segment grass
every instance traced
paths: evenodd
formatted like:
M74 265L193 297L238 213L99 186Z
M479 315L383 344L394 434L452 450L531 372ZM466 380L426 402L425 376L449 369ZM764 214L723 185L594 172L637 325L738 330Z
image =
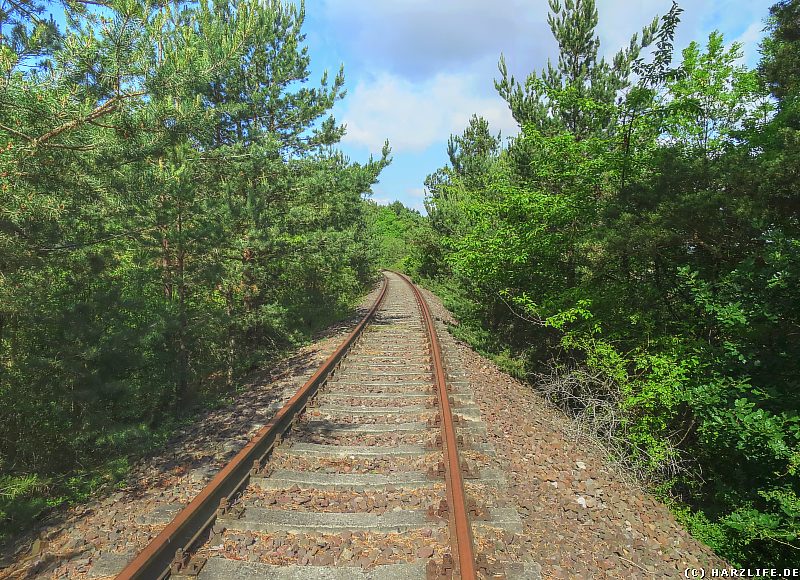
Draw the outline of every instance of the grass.
M0 543L5 544L18 535L31 529L52 509L72 506L85 502L101 489L115 486L123 482L133 464L139 459L164 446L171 435L177 428L191 421L190 416L171 420L154 429L142 424L124 426L96 438L94 452L84 459L85 467L77 468L66 473L42 474L17 474L0 476Z

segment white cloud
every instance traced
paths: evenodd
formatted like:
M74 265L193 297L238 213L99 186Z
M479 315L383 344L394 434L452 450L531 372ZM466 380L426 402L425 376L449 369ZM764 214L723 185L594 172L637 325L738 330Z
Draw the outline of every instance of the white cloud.
M378 151L387 137L395 153L424 151L432 145L440 143L450 135L463 132L473 114L481 115L487 119L494 132L501 131L506 136L517 133L517 127L504 101L497 96L481 96L477 80L471 74L440 74L428 80L414 83L396 75L385 73L374 78L360 82L349 94L343 105L344 110L338 115L347 126L347 134L343 140L346 144L365 147L372 151Z
M548 57L557 58L557 47L546 20L549 9L546 0L411 0L320 0L323 25L334 43L349 56L345 61L356 59L365 66L414 81L429 79L438 74L466 72L477 74L490 83L479 88L485 96L492 92L491 79L497 75L496 64L501 53L505 54L511 71L522 78L530 72L545 67ZM685 8L677 32L676 47L679 51L692 40L705 41L710 31L717 28L726 33L729 42L738 37L751 43L745 47L751 63L762 22L775 0L694 0L680 3ZM627 45L632 34L641 32L642 27L669 10L673 0L596 0L599 14L598 33L601 39L601 51L608 57Z
M417 210L424 214L426 213L424 205L425 193L425 189L421 187L415 187L405 189L404 203L409 207Z
M434 143L443 143L449 134L461 132L474 112L488 118L495 131L502 130L504 135L516 134L517 129L503 101L497 96L492 81L497 75L496 63L501 52L505 54L510 68L521 82L528 73L542 69L548 56L555 58L557 50L545 20L548 10L546 0L501 0L491 3L481 0L394 0L388 3L363 0L323 0L327 27L373 75L363 75L336 112L349 127L345 143L378 151L387 137L396 153L424 151ZM772 0L697 0L687 5L678 28L675 62L680 62L680 50L691 40L705 41L710 30L716 27L728 33L727 41L739 40L745 44L745 61L754 64L764 18ZM631 35L668 10L672 0L597 0L600 19L598 29L603 53L609 56L628 44Z
M759 46L761 41L765 35L763 22L755 21L735 40L743 45L743 60L745 64L751 65L757 63L759 59Z
M381 177L385 190L375 187L375 201L388 204L396 195L408 206L422 209L423 190L418 187L425 175L446 161L445 146L448 135L461 133L473 113L487 117L495 133L501 129L505 137L518 132L505 103L498 97L491 81L498 76L497 63L501 53L505 55L510 70L522 83L528 74L543 69L549 57L557 60L558 49L547 24L548 0L313 0L315 26L308 39L344 62L348 77L348 96L335 108L336 117L349 127L343 143L377 153L388 137L396 157L394 164L385 170ZM675 41L675 65L681 60L680 50L694 39L704 45L712 29L724 31L727 43L737 40L744 43L745 62L752 67L757 61L757 45L769 7L777 0L679 0L684 9ZM673 0L597 0L602 55L610 56L627 45L632 34L669 10Z
M694 40L704 46L711 31L717 29L725 34L726 45L736 40L744 44L745 60L750 66L757 62L758 43L762 37L763 21L768 15L768 9L776 0L694 0L690 2L678 2L684 8L676 34L674 63L681 61L680 51ZM664 15L671 6L672 0L636 0L623 2L619 0L597 0L599 15L598 33L601 39L601 49L606 56L610 56L619 49L627 45L631 35L638 32L656 16Z
M672 0L644 0L620 2L619 0L597 0L599 22L597 31L601 41L601 51L606 58L612 57L620 49L628 46L631 37L635 32L641 40L641 31L643 27L650 24L654 17L659 17L669 10ZM694 5L705 0L696 0Z
M555 46L546 24L547 0L436 0L399 0L385 1L365 0L323 0L326 24L354 54L379 69L411 79L427 78L443 71L458 71L480 62L491 65L490 75L501 52L519 55L535 60Z

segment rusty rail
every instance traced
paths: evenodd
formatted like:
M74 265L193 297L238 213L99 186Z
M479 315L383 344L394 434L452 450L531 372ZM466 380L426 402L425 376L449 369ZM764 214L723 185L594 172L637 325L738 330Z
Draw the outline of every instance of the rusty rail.
M169 575L171 564L177 550L183 550L188 554L194 544L213 523L220 501L232 498L248 481L251 467L271 451L277 438L290 428L294 419L303 411L310 398L314 396L331 372L358 338L379 307L387 291L388 281L384 276L383 285L377 299L368 312L346 339L315 373L253 438L160 533L117 576L115 580L128 580L139 579L148 580L165 578Z
M421 310L429 338L435 379L441 414L442 438L445 449L445 476L448 502L451 516L451 542L456 558L457 569L461 580L477 580L477 572L472 532L469 520L454 422L447 387L442 354L430 308L419 289L414 285L408 276L398 273L411 287Z

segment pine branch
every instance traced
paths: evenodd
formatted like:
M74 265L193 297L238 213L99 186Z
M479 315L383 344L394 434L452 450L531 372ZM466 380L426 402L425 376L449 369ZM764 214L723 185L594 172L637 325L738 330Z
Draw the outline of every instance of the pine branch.
M28 141L33 141L33 138L24 133L23 133L5 125L0 124L0 129L1 129L16 136L27 140Z
M44 146L49 148L60 149L75 151L85 152L94 150L97 148L92 145L71 145L56 143L45 143Z
M64 4L68 6L74 4L91 5L93 6L108 7L110 3L104 0L64 0Z
M139 92L129 93L113 97L95 109L88 116L72 120L61 125L36 138L32 138L19 132L15 132L18 136L22 136L29 140L32 146L35 147L42 145L59 148L70 148L71 146L60 144L49 144L46 142L65 132L76 128L83 124L91 122L106 115L116 111L119 103L124 100L144 95L144 90Z
M47 248L37 248L36 251L42 253L46 253L84 248L89 247L109 241L126 237L130 237L134 235L157 229L160 226L150 226L138 229L105 236L92 241L71 243Z
M116 110L117 97L113 97L90 113L87 117L75 119L65 123L32 140L32 145L37 146L42 144L66 131L73 129L79 126L83 123L88 122L103 116Z
M21 13L37 25L44 22L33 12L23 7L23 5L13 0L7 0L10 5L16 10Z

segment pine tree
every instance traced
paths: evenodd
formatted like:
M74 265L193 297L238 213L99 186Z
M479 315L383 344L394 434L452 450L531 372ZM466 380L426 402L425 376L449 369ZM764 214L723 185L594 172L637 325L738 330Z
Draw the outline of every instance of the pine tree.
M800 0L783 0L771 7L768 28L770 35L763 41L762 48L763 58L759 68L773 95L778 99L797 98L800 93Z
M770 177L764 184L764 189L772 194L772 207L785 227L797 233L800 216L800 192L797 187L800 180L800 0L784 0L771 7L767 30L769 34L762 43L762 60L759 67L760 74L772 96L777 100L777 113L768 126L759 145L764 149L764 167Z
M456 174L478 176L486 173L488 166L499 154L501 143L501 135L492 135L487 120L474 114L470 120L468 126L461 136L451 135L448 141L447 152L452 167Z
M276 0L261 2L242 0L231 2L215 0L209 8L218 19L235 21L237 11L252 14L256 20L253 34L241 49L243 57L231 67L218 71L205 90L206 98L219 112L215 134L215 143L274 141L284 156L297 155L339 142L345 131L331 116L320 122L333 105L345 95L343 67L339 70L330 87L327 71L316 88L301 86L308 81L310 60L302 31L305 18L305 3L297 5Z
M56 493L75 495L48 478L81 465L96 470L98 460L126 452L127 433L145 434L236 383L242 374L265 364L349 306L375 273L367 242L364 197L389 159L388 144L377 159L355 164L333 148L345 131L328 113L343 93L343 74L308 87L309 56L302 31L305 7L290 2L246 0L155 3L145 0L125 0L93 11L94 4L68 0L68 27L44 43L38 6L21 0L0 14L0 281L0 439L0 477L33 483L31 495L48 486ZM0 497L0 513L26 505L19 497L11 507Z
M595 0L563 0L549 0L550 13L548 17L549 26L559 46L559 58L556 66L549 60L546 69L539 74L531 73L523 85L510 75L503 55L499 63L500 79L495 81L496 90L507 102L516 121L522 126L529 125L547 134L566 129L580 139L592 133L613 129L612 108L619 92L630 86L630 70L642 50L651 44L658 30L658 18L643 28L641 41L637 33L633 35L627 48L621 49L610 62L598 57L600 42L595 32L599 20ZM590 113L585 105L587 100L595 104Z

